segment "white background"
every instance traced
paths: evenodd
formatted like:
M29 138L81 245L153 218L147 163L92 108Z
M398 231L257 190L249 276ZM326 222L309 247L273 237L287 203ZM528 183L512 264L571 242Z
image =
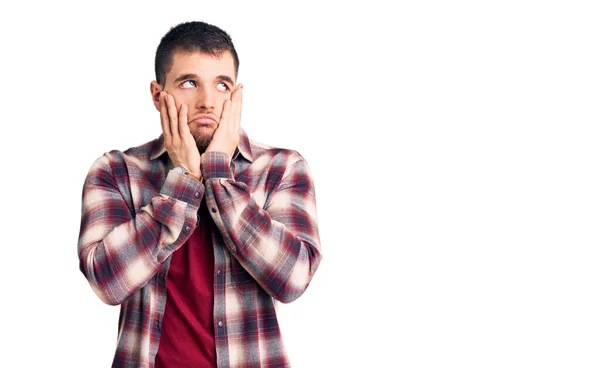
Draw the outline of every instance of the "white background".
M323 261L308 291L298 300L279 309L283 332L293 367L600 367L600 177L599 173L600 13L593 1L519 1L403 1L394 8L382 1L279 4L205 1L145 3L133 6L123 2L4 2L0 9L1 65L0 101L2 177L1 305L2 367L109 367L115 347L119 307L106 306L96 297L78 268L77 246L83 181L92 162L108 149L124 149L151 140L160 134L159 118L149 94L156 46L171 26L186 20L203 20L221 27L231 34L241 59L239 81L244 83L243 128L257 141L298 150L310 164L316 185Z

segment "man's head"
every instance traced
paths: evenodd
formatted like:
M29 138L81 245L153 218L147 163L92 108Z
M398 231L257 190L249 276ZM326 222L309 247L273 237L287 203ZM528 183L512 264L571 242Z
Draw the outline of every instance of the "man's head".
M152 98L156 108L160 112L160 92L165 91L174 97L178 112L181 104L186 104L188 108L188 125L199 149L203 151L208 145L220 120L224 102L229 99L235 86L239 64L238 56L229 35L218 27L202 22L186 22L173 27L162 39L156 51L155 64L156 80L151 83Z
M166 73L172 68L172 57L176 52L191 53L197 52L219 57L228 52L233 56L236 77L239 66L239 59L230 36L224 30L204 22L194 21L179 24L171 29L161 40L156 52L155 61L155 77L157 82L164 86Z

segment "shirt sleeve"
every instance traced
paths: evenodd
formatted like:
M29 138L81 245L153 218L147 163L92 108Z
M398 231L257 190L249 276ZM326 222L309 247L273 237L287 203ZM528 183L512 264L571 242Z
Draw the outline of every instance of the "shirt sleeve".
M304 159L297 153L290 154L283 160L276 160L280 166L268 170L282 174L266 179L277 181L269 195L264 207L260 207L253 198L246 184L236 181L229 165L226 154L219 152L207 152L202 157L202 170L205 180L207 205L228 249L237 260L265 291L278 301L288 303L298 298L308 286L321 261L320 242L317 223L315 191L309 168Z
M136 182L146 180L142 175L131 172L127 175L123 175L126 169L124 162L116 163L110 152L97 159L86 177L82 195L82 215L78 246L80 269L99 298L108 304L115 305L120 304L146 284L157 271L168 256L182 245L192 233L197 224L197 212L204 193L204 185L198 181L177 172L169 172L159 193L141 208L134 208L132 192Z

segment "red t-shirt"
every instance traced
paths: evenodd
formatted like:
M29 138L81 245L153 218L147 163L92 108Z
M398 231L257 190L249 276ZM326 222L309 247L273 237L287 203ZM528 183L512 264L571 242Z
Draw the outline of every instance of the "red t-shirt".
M162 325L159 347L155 361L155 368L216 367L216 359L213 316L213 283L214 261L213 247L211 231L211 219L203 200L199 212L199 225L185 244L179 249L173 253L167 276L167 298Z

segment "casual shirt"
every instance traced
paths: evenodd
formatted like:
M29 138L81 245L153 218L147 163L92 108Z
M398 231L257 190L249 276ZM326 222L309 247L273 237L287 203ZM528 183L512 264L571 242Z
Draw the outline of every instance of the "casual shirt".
M264 145L250 140L242 129L238 147L230 162L223 152L206 152L201 157L202 182L176 171L169 170L172 165L164 148L163 137L122 152L113 150L98 158L90 169L83 188L82 217L78 246L80 269L100 299L111 305L121 305L117 345L113 367L153 367L159 343L167 295L166 285L171 255L185 243L198 225L198 212L201 201L205 200L216 229L212 234L214 258L213 313L217 367L289 367L276 315L276 301L287 303L298 298L307 288L321 260L314 186L307 163L298 152Z

